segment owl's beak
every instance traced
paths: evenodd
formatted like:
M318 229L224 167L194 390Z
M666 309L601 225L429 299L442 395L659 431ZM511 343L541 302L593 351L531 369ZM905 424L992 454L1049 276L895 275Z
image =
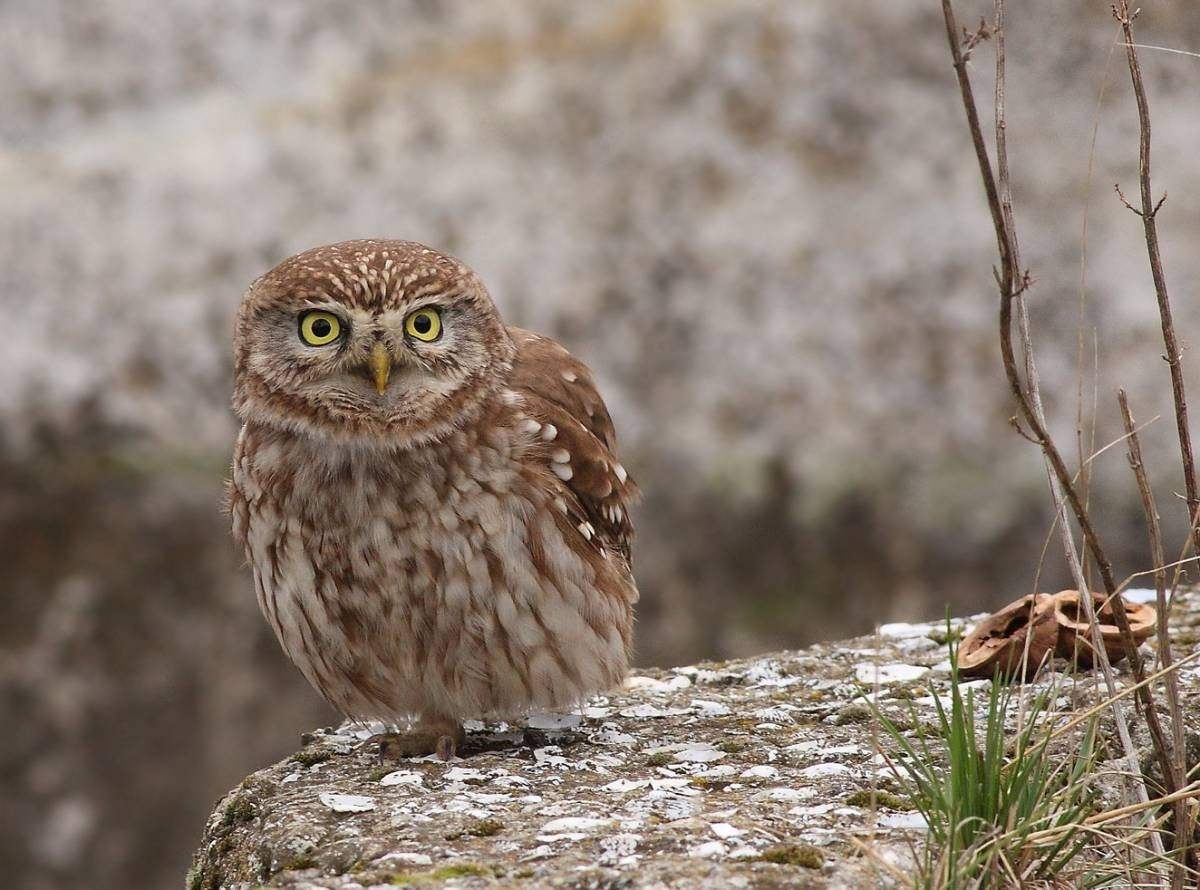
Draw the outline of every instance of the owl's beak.
M373 347L369 363L374 384L377 391L380 395L384 394L389 380L392 363L392 357L387 347L381 342L376 342Z

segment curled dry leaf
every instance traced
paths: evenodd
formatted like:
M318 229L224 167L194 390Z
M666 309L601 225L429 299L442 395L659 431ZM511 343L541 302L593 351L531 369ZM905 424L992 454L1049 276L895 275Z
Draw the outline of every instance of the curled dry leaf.
M1156 612L1150 605L1131 603L1118 596L1110 603L1103 594L1093 592L1091 596L1102 640L1110 663L1119 663L1125 656L1119 629L1115 622L1113 607L1124 608L1135 640L1139 645L1155 632ZM1080 596L1078 590L1063 590L1053 596L1055 618L1058 629L1057 654L1074 661L1081 667L1090 667L1094 660L1094 651L1089 626L1081 607Z
M957 654L957 666L962 675L972 677L1005 677L1021 675L1026 679L1030 679L1055 647L1059 634L1055 619L1055 599L1048 594L1041 593L1022 597L984 619L960 644ZM1024 657L1028 638L1028 658Z

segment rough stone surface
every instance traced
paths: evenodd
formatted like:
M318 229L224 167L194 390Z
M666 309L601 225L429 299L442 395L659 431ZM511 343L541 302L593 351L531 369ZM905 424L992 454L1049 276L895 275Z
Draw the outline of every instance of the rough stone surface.
M492 884L562 887L769 886L857 887L887 882L871 863L874 857L901 871L912 866L911 842L924 836L924 820L911 809L878 747L889 748L866 701L872 696L887 716L911 734L914 720L933 719L933 694L944 694L949 683L944 623L884 625L875 636L757 658L636 674L618 694L593 700L580 714L532 717L526 727L474 727L465 756L446 763L427 758L379 763L369 727L348 724L312 733L294 756L249 777L217 804L187 880L193 890L253 884L300 888L354 888L385 884L480 886ZM1200 650L1200 596L1181 595L1173 610L1177 657ZM1095 699L1096 685L1090 677L1064 683L1056 705L1063 711ZM1189 708L1200 704L1200 661L1181 670ZM1097 781L1097 806L1117 803L1115 786ZM985 700L990 680L963 682ZM1055 673L1029 688L1064 678Z

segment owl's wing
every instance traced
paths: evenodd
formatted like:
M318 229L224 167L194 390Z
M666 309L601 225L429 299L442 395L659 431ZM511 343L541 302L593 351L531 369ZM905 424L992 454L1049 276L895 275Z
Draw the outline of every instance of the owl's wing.
M523 397L525 411L542 424L539 433L545 444L550 467L570 495L568 509L578 517L578 526L584 537L619 553L629 564L634 531L627 508L638 500L641 493L618 460L615 428L587 367L553 340L519 328L510 327L509 332L518 349L509 386Z

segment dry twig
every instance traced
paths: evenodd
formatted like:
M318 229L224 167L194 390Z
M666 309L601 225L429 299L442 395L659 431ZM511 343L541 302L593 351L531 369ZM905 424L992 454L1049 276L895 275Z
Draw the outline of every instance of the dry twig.
M1100 644L1099 630L1065 513L1064 501L1069 505L1082 531L1088 550L1097 564L1108 597L1112 597L1117 589L1112 567L1059 451L1047 429L1035 375L1028 380L1028 389L1023 385L1014 354L1012 339L1012 306L1030 285L1029 273L1020 271L1010 213L1006 216L1001 193L988 156L964 55L957 39L958 30L950 0L943 0L943 15L967 121L996 234L1001 266L994 272L1000 292L1000 343L1005 374L1027 427L1041 447L1050 472L1050 485L1057 509L1061 512L1060 525L1068 561L1078 586L1097 650L1098 659L1111 695L1115 694L1115 681ZM1169 793L1175 790L1172 754L1154 708L1153 694L1148 684L1139 686L1139 698ZM1140 685L1145 672L1123 608L1115 608L1114 613L1134 676ZM1137 760L1121 708L1114 705L1114 719L1133 773L1138 774ZM1027 323L1020 331L1028 368L1031 351ZM1003 43L997 43L997 76L1003 78ZM1135 785L1140 801L1148 797L1143 781ZM1002 23L1003 0L997 0L998 24ZM1005 158L1000 165L1007 181L1007 163ZM1002 86L996 95L1003 97ZM998 119L1004 110L998 107Z
M1156 592L1157 618L1157 640L1160 661L1166 673L1166 694L1172 729L1174 785L1180 788L1186 781L1186 754L1177 673L1171 669L1173 662L1168 626L1169 606L1166 589L1166 571L1163 566L1164 554L1158 512L1143 462L1139 440L1124 388L1118 391L1118 400L1128 438L1128 458L1138 486L1147 525ZM1172 879L1175 890L1182 890L1193 833L1190 812L1186 800L1179 800L1174 803L1176 838L1175 846L1176 858Z
M1139 119L1139 180L1141 209L1134 208L1117 188L1121 201L1142 219L1148 256L1158 305L1165 351L1164 357L1170 371L1190 523L1194 530L1200 510L1200 493L1197 484L1182 367L1182 351L1177 339L1159 246L1156 222L1158 212L1166 198L1165 192L1156 204L1152 196L1150 168L1151 126L1148 103L1131 25L1138 12L1130 10L1127 0L1117 0L1113 12L1123 31L1127 58Z

